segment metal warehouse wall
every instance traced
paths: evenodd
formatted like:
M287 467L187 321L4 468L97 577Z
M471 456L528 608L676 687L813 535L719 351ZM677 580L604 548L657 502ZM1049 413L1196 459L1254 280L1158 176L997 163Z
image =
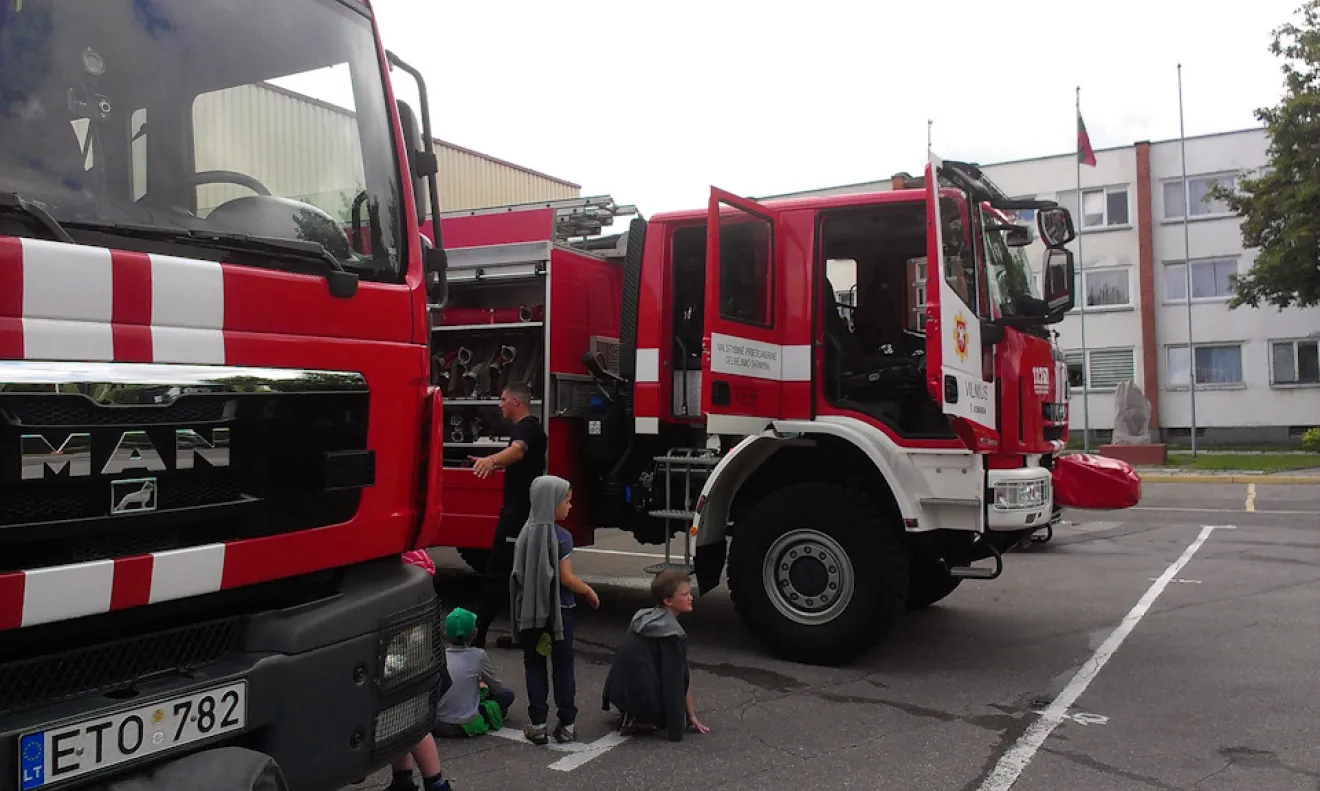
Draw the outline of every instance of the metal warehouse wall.
M274 194L304 199L347 221L348 206L363 182L356 127L350 112L271 85L250 85L213 93L199 98L193 111L197 136L196 166L198 170L224 169L250 174L264 182ZM519 203L580 197L580 186L440 141L436 149L439 161L442 210L451 211ZM199 187L199 209L204 213L223 202L252 192L245 188L224 184ZM287 130L288 134L271 134L272 129Z
M581 190L579 186L547 177L443 142L438 148L440 179L440 199L443 211L450 211L581 197Z

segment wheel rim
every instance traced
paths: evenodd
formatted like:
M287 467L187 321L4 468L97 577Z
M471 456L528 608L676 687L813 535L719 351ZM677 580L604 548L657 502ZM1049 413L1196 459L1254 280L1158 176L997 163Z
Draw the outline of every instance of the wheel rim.
M854 572L848 555L838 543L828 535L812 529L798 529L787 533L777 539L766 553L763 565L763 584L772 603L779 612L794 623L817 625L831 621L843 612L851 601L854 588Z

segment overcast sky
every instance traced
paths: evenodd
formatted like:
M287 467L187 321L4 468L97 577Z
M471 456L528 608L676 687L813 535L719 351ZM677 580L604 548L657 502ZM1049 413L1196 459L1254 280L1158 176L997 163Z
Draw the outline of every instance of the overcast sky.
M778 4L737 0L595 3L428 0L373 0L387 46L425 73L432 96L432 118L439 138L581 184L585 195L607 193L650 216L660 211L703 206L711 184L744 195L762 195L883 178L901 170L917 173L924 160L927 119L933 119L934 150L942 156L984 163L1068 152L1075 146L1074 89L1080 85L1082 113L1095 148L1178 137L1177 63L1182 62L1186 129L1189 136L1256 126L1253 109L1276 102L1281 92L1280 61L1268 51L1271 30L1292 18L1300 0L1225 2L1211 12L1205 0L1112 0L1108 3L818 0Z

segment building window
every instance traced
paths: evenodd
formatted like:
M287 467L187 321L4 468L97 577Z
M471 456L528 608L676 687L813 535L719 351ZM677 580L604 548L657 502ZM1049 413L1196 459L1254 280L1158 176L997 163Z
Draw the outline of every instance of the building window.
M1105 349L1089 351L1089 391L1116 389L1121 382L1134 379L1135 369L1134 349ZM1087 386L1081 351L1065 352L1069 381L1069 387L1073 390L1080 390Z
M1090 230L1107 227L1123 227L1130 224L1129 209L1128 186L1118 186L1083 190L1080 218L1078 216L1077 191L1061 192L1057 194L1057 202L1074 214L1079 230Z
M1085 304L1087 308L1106 307L1130 307L1130 271L1126 268L1120 269L1084 270L1081 274L1086 287L1080 290L1085 292Z
M1271 383L1275 385L1289 385L1320 384L1320 342L1313 340L1299 340L1297 341L1274 341L1271 346Z
M1212 345L1196 345L1195 350L1196 385L1229 386L1243 384L1242 348L1240 344L1216 344ZM1168 388L1188 388L1188 351L1186 346L1171 346L1166 349L1167 383Z
M1233 294L1230 275L1236 274L1238 262L1235 257L1192 261L1192 300L1218 300L1230 298ZM1185 265L1181 263L1165 264L1164 271L1165 302L1186 302L1186 274Z
M1223 174L1188 178L1185 190L1181 179L1163 182L1164 219L1168 220L1183 219L1185 208L1190 201L1190 217L1223 216L1231 214L1228 205L1222 201L1209 199L1210 190L1217 184L1229 189L1234 187L1236 180L1232 174Z

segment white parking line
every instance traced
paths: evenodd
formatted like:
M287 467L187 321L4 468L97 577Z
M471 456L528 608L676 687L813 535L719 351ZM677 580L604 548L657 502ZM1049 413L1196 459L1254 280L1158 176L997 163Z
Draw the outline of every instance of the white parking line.
M1203 526L1198 536L1181 555L1153 584L1109 636L1075 674L1063 690L1008 751L1002 755L994 769L979 787L980 791L1006 791L1012 787L1054 729L1068 717L1069 710L1144 616L1161 593L1216 529L1236 529L1232 526Z
M562 744L552 741L546 747L550 750L568 754L548 766L548 768L565 772L571 771L600 756L609 750L627 741L630 737L621 735L616 730L590 743L573 742ZM522 731L506 727L490 733L501 738L530 746Z
M550 765L550 769L566 772L573 770L601 755L631 738L616 732L612 732L589 744L584 749L575 751Z

